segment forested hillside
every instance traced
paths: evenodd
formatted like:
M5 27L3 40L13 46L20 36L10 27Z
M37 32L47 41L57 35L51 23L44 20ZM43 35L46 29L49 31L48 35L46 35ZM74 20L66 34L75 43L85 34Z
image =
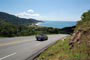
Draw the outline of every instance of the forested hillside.
M42 32L46 34L69 34L73 33L73 31L75 27L69 27L61 29L49 27L45 27L35 26L30 25L32 26L27 26L17 25L11 24L11 23L6 21L2 19L0 19L0 36L4 37L8 37L21 36L25 36L34 35L38 34Z
M52 28L48 27L50 28L46 27L32 26L27 27L29 26L16 25L12 24L11 23L6 21L2 19L0 19L0 36L4 37L8 37L21 36L26 36L38 34L42 32L48 34L57 34L61 32L61 30L60 29Z
M31 25L33 23L42 22L37 20L35 19L30 18L32 19L30 19L20 18L16 16L3 12L0 12L0 19L2 19L15 25Z
M81 19L78 23L76 28L75 31L79 30L88 31L86 30L90 29L90 9L89 11L84 13L81 17Z

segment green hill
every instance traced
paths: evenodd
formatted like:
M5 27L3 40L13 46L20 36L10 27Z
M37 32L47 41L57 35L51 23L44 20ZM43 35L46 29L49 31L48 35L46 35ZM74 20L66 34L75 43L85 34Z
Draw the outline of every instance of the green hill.
M9 22L5 21L7 20L0 19L0 36L4 37L8 37L21 36L26 36L38 34L41 32L48 34L57 34L65 32L60 29L49 27L44 27L34 26L30 25L32 26L27 26L23 25L25 26L13 24Z
M90 29L90 11L87 12L86 12L81 16L81 20L79 21L75 30L75 31L79 30L88 31L86 30Z
M35 19L30 19L20 18L16 16L3 12L0 12L0 19L4 20L11 23L15 25L32 25L30 24L34 23L41 22Z

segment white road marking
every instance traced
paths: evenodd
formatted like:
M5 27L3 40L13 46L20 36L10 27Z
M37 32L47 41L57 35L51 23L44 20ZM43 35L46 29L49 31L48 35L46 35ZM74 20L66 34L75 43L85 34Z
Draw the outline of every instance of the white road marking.
M2 60L11 56L15 55L16 53L17 52L13 53L4 57L0 58L0 60Z

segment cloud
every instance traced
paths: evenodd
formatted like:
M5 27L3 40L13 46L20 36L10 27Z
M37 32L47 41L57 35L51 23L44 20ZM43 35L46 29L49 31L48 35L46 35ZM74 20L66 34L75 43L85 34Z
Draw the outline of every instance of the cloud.
M44 16L41 16L38 12L37 14L34 10L30 9L28 10L27 11L15 14L17 16L23 18L28 18L26 19L32 18L36 19L43 20Z
M34 10L30 9L28 10L27 11L27 12L32 13L34 13Z

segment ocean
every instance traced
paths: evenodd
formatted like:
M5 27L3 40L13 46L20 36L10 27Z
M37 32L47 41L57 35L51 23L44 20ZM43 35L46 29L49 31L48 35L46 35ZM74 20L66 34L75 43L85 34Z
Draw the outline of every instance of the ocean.
M59 28L61 28L74 26L78 23L75 21L43 21L45 22L37 23L36 25L48 27Z

